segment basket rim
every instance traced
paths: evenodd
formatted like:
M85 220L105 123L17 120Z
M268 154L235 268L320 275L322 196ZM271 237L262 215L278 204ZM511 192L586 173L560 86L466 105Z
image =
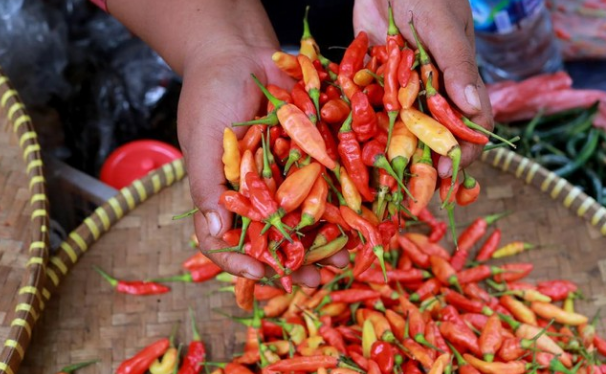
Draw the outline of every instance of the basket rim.
M28 114L24 105L9 79L0 67L0 107L6 115L8 125L5 131L5 137L8 130L14 132L17 137L23 160L23 172L27 175L29 187L31 216L29 228L29 259L26 265L25 272L14 301L14 316L10 324L9 333L3 345L3 349L0 353L0 373L4 372L9 374L17 372L31 338L31 332L44 307L43 296L43 287L46 279L45 272L46 263L48 258L49 238L49 209L40 148L31 118Z

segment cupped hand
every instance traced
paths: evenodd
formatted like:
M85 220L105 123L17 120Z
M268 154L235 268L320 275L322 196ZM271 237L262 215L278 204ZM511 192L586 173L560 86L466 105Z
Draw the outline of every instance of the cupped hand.
M406 40L412 45L416 45L408 23L412 19L422 44L426 47L438 68L442 72L447 95L468 118L489 130L493 130L493 122L490 101L484 84L479 74L475 59L475 47L473 21L468 0L391 0L396 23ZM372 44L384 44L388 26L388 5L386 0L356 0L354 8L354 28L357 33L362 30L367 32ZM462 152L461 167L465 167L472 163L481 154L483 146L460 141ZM452 173L452 164L449 158L441 157L437 167L440 177L449 177Z
M223 233L232 228L233 216L218 203L221 193L226 190L222 160L222 141L224 128L234 122L251 120L258 113L263 100L263 95L250 76L252 72L265 84L273 84L290 89L294 82L274 66L270 56L279 48L273 32L268 32L266 37L255 35L254 43L241 36L218 39L206 45L185 62L183 77L183 83L178 112L178 134L186 162L193 201L200 211L194 216L195 230L203 252L224 270L232 274L252 279L258 279L271 274L262 263L246 255L237 253L208 253L208 250L228 247L221 239ZM318 286L320 279L316 266L307 266L293 273L293 282L311 287ZM344 251L326 260L327 264L343 267L348 263L348 254ZM244 134L246 128L233 128L240 137Z

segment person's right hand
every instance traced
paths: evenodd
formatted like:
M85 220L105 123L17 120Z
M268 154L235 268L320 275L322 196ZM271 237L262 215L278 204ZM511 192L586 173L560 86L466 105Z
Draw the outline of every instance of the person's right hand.
M185 157L194 204L200 211L194 216L195 228L201 249L214 262L227 272L252 279L258 279L266 275L266 268L258 261L240 253L208 253L207 250L223 248L227 245L220 239L223 233L232 228L232 215L218 203L221 193L226 190L226 182L223 175L222 152L222 141L224 128L234 122L252 120L257 113L263 101L263 95L250 76L252 72L265 84L271 84L290 89L295 82L276 68L270 57L280 47L262 8L263 16L254 25L250 26L250 14L243 23L244 18L230 17L233 21L229 32L216 34L214 38L187 56L183 66L183 86L179 103L178 120L179 141ZM306 266L293 274L293 282L312 287L319 285L319 271L313 266ZM344 266L349 262L347 252L343 251L329 260L329 264ZM248 128L236 128L236 133L241 137Z

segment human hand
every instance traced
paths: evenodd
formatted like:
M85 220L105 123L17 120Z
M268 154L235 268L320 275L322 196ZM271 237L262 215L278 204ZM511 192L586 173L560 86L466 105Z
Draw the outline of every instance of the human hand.
M443 72L443 79L448 96L467 117L487 129L492 131L493 125L490 101L484 84L479 74L475 61L475 45L473 23L468 0L435 0L431 1L415 0L391 0L396 23L405 39L412 45L416 45L408 23L412 17L421 41L431 55L439 70ZM354 28L356 33L362 30L367 31L371 44L384 44L388 26L388 7L387 0L356 0L354 8ZM462 152L461 167L465 167L472 163L482 152L483 146L460 141ZM449 158L441 156L437 167L440 177L449 177L452 173L452 164Z
M218 203L221 193L226 190L226 182L223 177L222 150L223 129L233 122L246 121L255 118L264 97L251 78L252 72L265 84L272 84L291 89L294 81L276 68L271 59L272 53L279 49L278 42L268 22L253 33L229 33L216 38L190 57L184 62L183 83L178 112L178 135L187 165L192 196L195 204L200 210L194 217L195 229L202 250L214 262L227 272L255 280L270 275L268 267L248 256L237 253L207 253L208 250L226 247L225 243L220 239L223 233L232 227L232 215ZM320 281L319 272L315 266L305 266L292 274L293 282L316 288ZM350 261L345 250L328 259L324 263L342 267ZM241 137L246 128L234 128L235 132Z

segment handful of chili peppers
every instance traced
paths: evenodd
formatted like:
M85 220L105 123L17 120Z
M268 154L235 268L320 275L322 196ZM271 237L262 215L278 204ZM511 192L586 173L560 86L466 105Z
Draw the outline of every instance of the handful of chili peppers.
M485 145L491 135L511 144L465 118L440 91L441 74L417 37L412 20L410 26L416 39L417 49L406 43L395 24L390 6L389 28L384 45L370 46L366 32L360 32L346 50L339 65L322 56L305 19L301 48L297 56L276 52L272 58L276 65L297 82L290 91L272 85L264 86L256 77L252 77L267 99L266 114L246 122L233 123L233 127L248 126L245 135L239 140L231 128L224 129L222 161L225 177L232 188L221 195L219 203L236 215L238 225L223 236L228 248L213 249L209 252L236 252L248 255L272 268L286 292L292 292L291 274L303 265L317 263L346 247L354 256L354 275L362 274L377 260L385 282L388 278L384 255L397 231L426 213L427 206L437 188L451 218L450 226L456 239L453 210L455 206L472 204L479 197L480 185L467 171L459 181L460 140ZM450 157L453 163L453 177L439 181L433 160L440 156ZM438 241L445 232L441 224L430 240ZM252 301L238 299L240 305L250 310Z

